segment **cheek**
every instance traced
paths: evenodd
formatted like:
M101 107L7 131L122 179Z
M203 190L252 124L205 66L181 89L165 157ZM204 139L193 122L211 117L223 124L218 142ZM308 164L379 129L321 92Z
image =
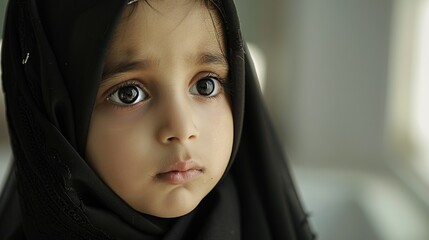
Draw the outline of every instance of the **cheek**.
M124 120L126 123L119 124L117 118L107 116L94 112L91 122L87 146L87 157L89 162L102 178L111 185L119 184L119 182L124 182L124 176L132 178L141 174L137 169L150 169L150 164L142 159L152 159L143 152L143 146L149 146L149 137L147 131L141 132L141 126L129 120Z
M220 152L228 152L228 149L230 149L233 141L233 123L232 116L230 112L224 111L226 112L217 112L216 115L211 118L212 125L211 123L210 126L205 126L203 132L207 132L207 134L210 138L211 144Z
M211 159L210 164L213 169L216 169L217 174L223 175L223 173L229 161L233 142L233 119L231 110L229 105L225 98L217 107L208 109L205 114L200 114L203 116L202 123L200 126L201 136L202 138L200 148L206 150L201 154L205 154L207 158Z

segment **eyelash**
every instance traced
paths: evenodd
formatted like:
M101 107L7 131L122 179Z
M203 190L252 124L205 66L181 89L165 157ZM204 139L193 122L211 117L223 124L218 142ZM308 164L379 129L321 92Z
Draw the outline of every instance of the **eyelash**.
M221 96L222 93L228 92L229 88L228 85L229 83L230 82L223 78L222 78L216 74L212 73L208 73L203 77L199 78L192 86L196 84L199 81L203 79L208 78L214 79L214 80L219 82L220 84L220 92L214 96L201 96L202 98L210 100L215 99L220 96Z
M110 91L109 92L106 99L115 107L120 108L129 108L133 107L139 103L144 102L151 98L150 94L145 89L140 82L135 80L131 80L131 81L124 82L116 86ZM114 94L122 88L127 87L129 86L135 86L139 88L147 95L146 99L134 104L118 104L113 102L109 100ZM230 94L230 88L231 83L224 78L222 78L216 74L210 72L205 75L197 80L195 83L193 83L191 87L193 86L199 81L203 79L208 78L212 79L216 81L220 84L220 88L219 93L213 96L196 95L197 97L201 97L204 99L210 100L215 99L220 96L223 92L224 93L228 95Z
M129 80L131 81L124 82L116 86L110 91L109 92L106 99L109 102L115 107L120 108L129 108L133 107L139 103L133 104L119 104L113 103L110 99L114 94L122 88L130 86L134 86L139 88L147 95L147 99L140 101L143 102L151 98L150 94L145 89L138 81L134 80Z

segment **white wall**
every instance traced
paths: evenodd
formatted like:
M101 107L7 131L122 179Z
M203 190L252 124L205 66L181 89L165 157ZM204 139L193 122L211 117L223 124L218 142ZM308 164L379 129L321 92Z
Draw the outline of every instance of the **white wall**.
M360 166L378 166L383 154L383 136L384 132L387 80L392 4L390 0L300 0L274 1L270 4L255 3L241 0L238 5L242 19L251 21L242 23L245 37L250 41L260 45L266 52L268 60L266 91L266 97L281 137L293 153L292 161L313 165L350 164ZM284 23L274 23L277 19Z
M406 184L392 173L389 165L393 163L386 151L385 144L389 81L389 68L393 4L393 0L269 0L265 1L251 0L236 0L240 13L245 38L265 50L267 62L267 72L265 96L280 137L290 158L297 185L307 208L312 215L313 225L321 240L343 239L388 240L412 240L429 239L428 212Z

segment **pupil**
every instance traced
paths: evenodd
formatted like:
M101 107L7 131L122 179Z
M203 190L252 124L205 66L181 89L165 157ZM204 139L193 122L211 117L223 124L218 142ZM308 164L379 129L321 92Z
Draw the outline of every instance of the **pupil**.
M214 84L213 80L209 79L204 79L197 82L197 90L199 94L204 95L210 95L214 90Z
M134 102L138 97L138 91L136 87L134 86L125 86L127 87L122 87L118 92L119 98L123 103L130 104Z

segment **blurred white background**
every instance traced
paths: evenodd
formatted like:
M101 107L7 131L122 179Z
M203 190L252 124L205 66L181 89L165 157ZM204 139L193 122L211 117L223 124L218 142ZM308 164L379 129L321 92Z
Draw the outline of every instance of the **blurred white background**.
M429 0L236 0L245 39L252 44L253 55L262 79L265 98L280 138L284 145L299 190L305 205L311 215L312 224L320 240L429 240L429 171L428 122L429 70ZM7 167L10 154L4 117L3 100L0 100L0 177ZM0 1L0 14L4 12L5 1Z
M418 240L429 239L429 156L428 152L429 94L429 5L428 0L285 0L279 1L237 0L244 36L265 58L264 91L266 101L287 154L303 200L312 217L313 227L321 240L353 239L380 240Z

